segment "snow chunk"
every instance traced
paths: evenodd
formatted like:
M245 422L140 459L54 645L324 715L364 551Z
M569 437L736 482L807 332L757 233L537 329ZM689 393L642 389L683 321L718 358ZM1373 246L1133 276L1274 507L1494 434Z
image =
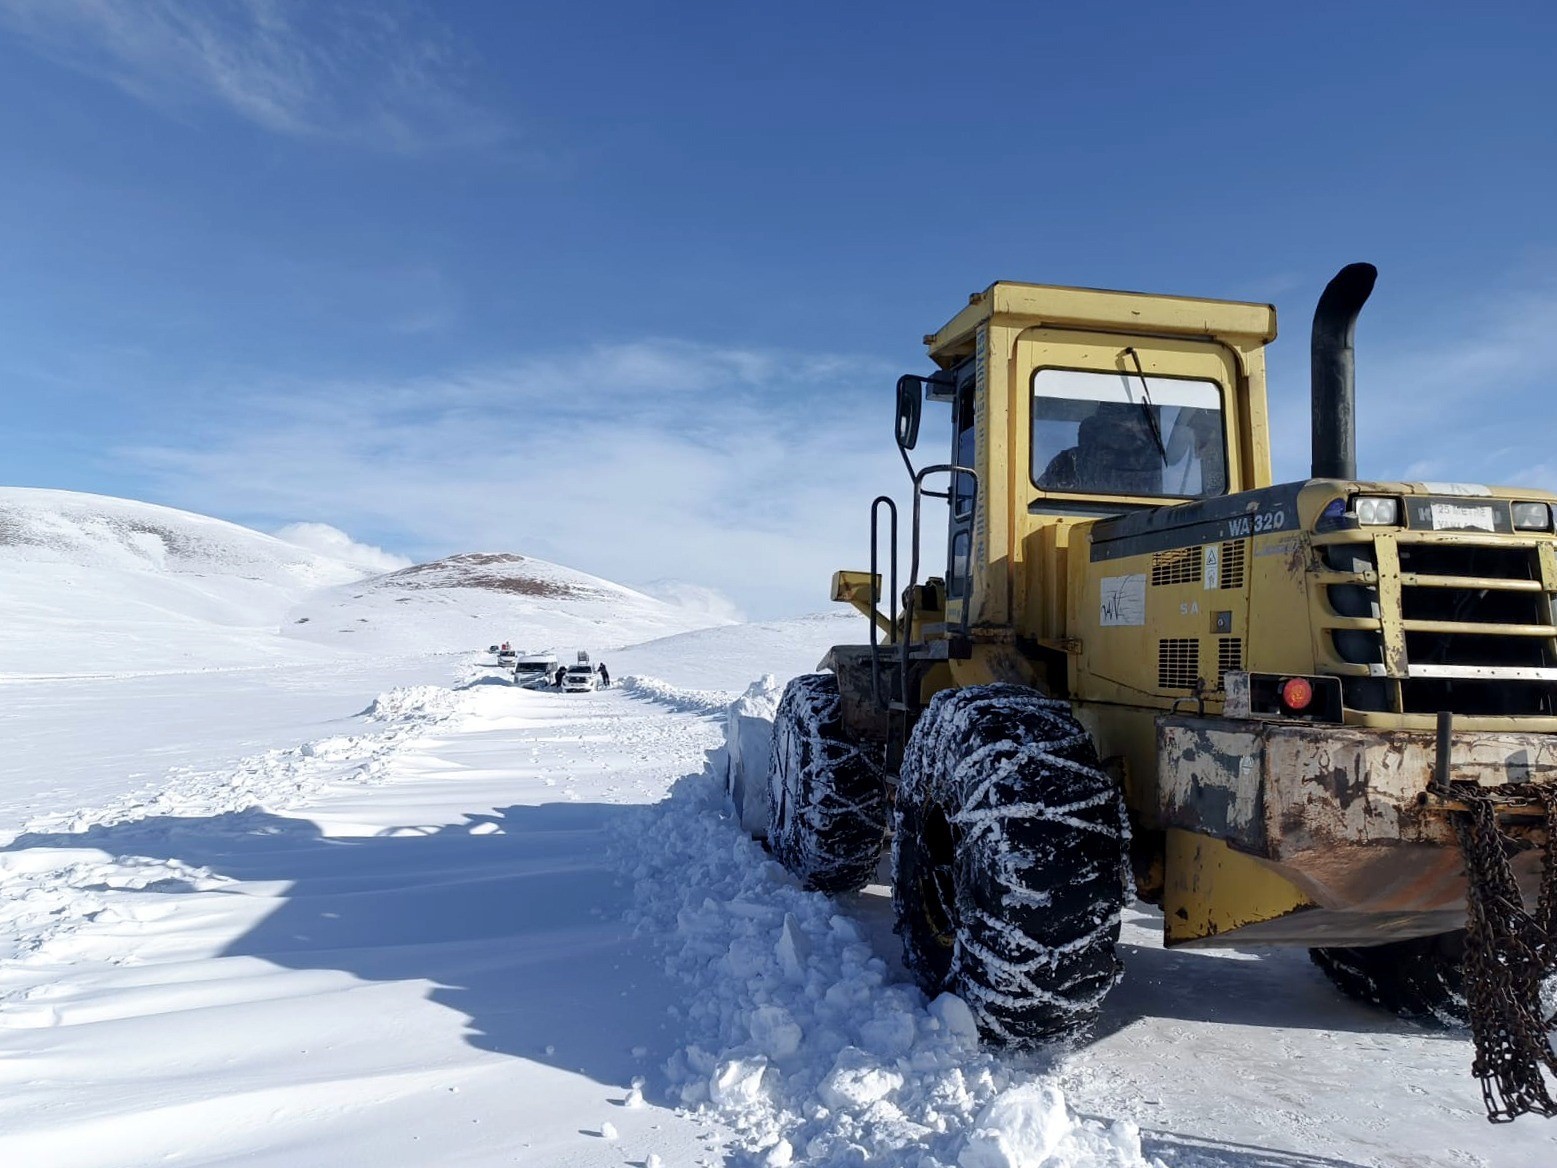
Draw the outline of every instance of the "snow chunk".
M786 1009L776 1005L764 1005L756 1008L751 1014L750 1029L752 1039L763 1052L773 1059L784 1059L792 1057L799 1051L804 1032Z
M1070 1113L1060 1089L1052 1084L1032 1083L1010 1089L995 1098L983 1109L957 1162L960 1168L1153 1168L1142 1157L1138 1128L1127 1120L1108 1123L1076 1120Z
M780 966L786 978L793 982L804 982L806 974L806 962L811 950L810 944L794 913L786 913L781 931L775 947L775 952Z
M614 1141L618 1138L618 1132L614 1125L608 1121L601 1124L600 1134L603 1139Z
M760 1056L734 1059L719 1063L709 1084L709 1096L714 1103L722 1105L750 1105L759 1101L762 1091L762 1078L768 1064L766 1057Z
M930 1014L947 1034L963 1040L973 1046L978 1042L977 1024L971 1010L963 1000L954 994L944 992L931 1002L928 1009Z
M835 1110L855 1110L864 1108L888 1097L903 1086L903 1075L882 1067L873 1056L855 1047L846 1047L837 1057L833 1069L819 1085L818 1093L823 1102Z

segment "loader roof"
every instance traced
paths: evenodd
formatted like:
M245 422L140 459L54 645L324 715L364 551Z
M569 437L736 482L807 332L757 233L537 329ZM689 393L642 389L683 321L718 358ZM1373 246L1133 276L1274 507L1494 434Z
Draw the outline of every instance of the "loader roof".
M967 306L938 331L923 338L933 358L955 360L970 350L973 332L985 321L1027 327L1044 326L1099 331L1222 339L1256 347L1270 342L1276 335L1275 307L1268 304L1014 282L998 280L983 292L971 295Z

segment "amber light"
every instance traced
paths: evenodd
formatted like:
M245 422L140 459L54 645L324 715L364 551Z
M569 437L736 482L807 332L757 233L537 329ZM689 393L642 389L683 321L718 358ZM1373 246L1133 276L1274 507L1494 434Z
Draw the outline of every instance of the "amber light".
M1305 709L1310 705L1313 697L1313 688L1310 682L1303 678L1289 678L1281 684L1279 691L1283 705L1290 710L1297 711Z

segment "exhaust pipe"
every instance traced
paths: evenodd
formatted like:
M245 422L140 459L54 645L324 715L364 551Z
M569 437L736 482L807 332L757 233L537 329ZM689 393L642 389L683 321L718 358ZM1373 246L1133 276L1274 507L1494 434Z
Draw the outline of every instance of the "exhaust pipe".
M1316 306L1311 338L1312 478L1356 479L1354 361L1354 336L1357 317L1373 289L1378 269L1369 263L1356 263L1345 266L1327 285Z

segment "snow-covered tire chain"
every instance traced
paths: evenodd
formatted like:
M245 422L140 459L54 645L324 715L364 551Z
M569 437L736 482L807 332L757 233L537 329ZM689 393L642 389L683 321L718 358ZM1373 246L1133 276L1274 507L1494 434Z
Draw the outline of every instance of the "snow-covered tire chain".
M845 740L837 678L831 674L804 674L789 681L776 711L769 776L770 816L768 843L777 859L809 889L830 893L858 890L868 883L878 866L886 829L886 790L881 769L861 745Z
M1449 1026L1466 1026L1470 1018L1463 990L1462 967L1465 933L1461 930L1368 947L1310 948L1311 959L1346 996L1410 1018L1436 1021Z
M1122 871L1129 830L1119 784L1100 769L1094 745L1066 704L1014 685L989 685L940 692L931 701L909 738L897 792L893 849L893 901L906 963L927 995L952 992L969 1005L986 1039L1017 1046L1073 1036L1088 1028L1123 971L1116 952L1126 885Z

